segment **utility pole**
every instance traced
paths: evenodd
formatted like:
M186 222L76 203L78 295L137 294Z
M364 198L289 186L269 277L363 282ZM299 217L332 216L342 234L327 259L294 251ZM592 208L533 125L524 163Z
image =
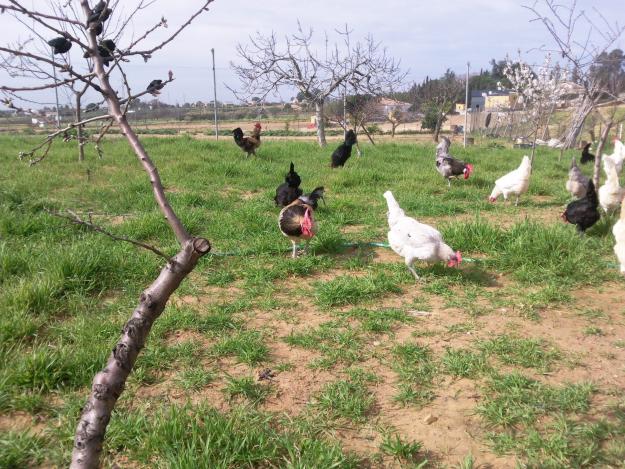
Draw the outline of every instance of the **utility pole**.
M346 85L344 82L343 87L343 115L344 135L344 139L346 138L347 130L346 109Z
M56 85L54 88L55 92L56 112L56 126L58 130L60 127L59 103L58 91L58 87ZM57 81L56 73L56 69L54 65L52 65L53 69L53 74L55 85ZM52 54L52 61L54 61L54 49L51 50Z
M212 60L213 81L214 85L214 119L215 137L218 141L218 128L217 105L217 101L216 80L215 57L214 48L211 48Z
M464 148L466 148L467 144L468 121L469 103L469 78L470 62L467 62L466 80L465 87L465 119L464 130L463 134L464 138L463 140Z

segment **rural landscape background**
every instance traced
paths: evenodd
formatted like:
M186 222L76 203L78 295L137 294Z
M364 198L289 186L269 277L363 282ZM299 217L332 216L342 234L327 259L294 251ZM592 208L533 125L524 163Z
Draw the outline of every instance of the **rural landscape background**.
M53 55L48 64L30 42L2 46L4 76L19 69L22 75L0 83L0 467L206 468L625 468L625 282L614 248L613 226L621 216L620 209L607 214L583 234L560 218L572 198L566 188L572 157L579 163L582 141L590 143L598 163L579 165L585 176L605 184L601 156L615 154L625 120L625 54L621 50L623 28L612 25L576 56L541 50L539 61L522 53L471 65L467 84L464 70L441 66L441 73L416 80L390 66L402 86L386 86L393 80L355 80L340 84L325 97L323 86L333 83L311 80L307 89L285 84L281 97L250 88L260 80L229 84L244 100L213 100L209 76L204 100L168 102L166 92L184 71L164 72L160 84L132 89L122 77L124 60L145 61L141 54L133 57L122 36L96 34L98 22L113 27L101 12L111 6L111 19L123 11L117 2L87 7L94 17L76 33L68 56ZM446 242L465 257L459 269L442 264L415 263L421 279L415 283L403 260L387 246L388 209L382 194L390 189L407 215L438 229ZM293 162L305 193L324 186L326 198L313 213L319 228L308 253L290 258L291 244L279 230L276 188ZM78 458L82 424L97 401L112 403L102 451L93 464ZM533 155L530 188L517 205L487 200L497 178L517 168L524 155ZM53 91L82 54L79 42L94 40L82 77L101 86L110 77L114 95L94 88L79 97L75 88L65 90L57 111ZM450 155L472 164L474 173L447 183L435 167L438 140L451 139ZM201 250L200 239L211 242L154 314L159 298L158 280L188 267L181 253ZM330 155L354 127L360 142L343 168L330 168ZM248 138L257 122L262 124L256 155L247 157L231 136L239 126ZM26 49L60 76L31 74L28 63L17 59ZM121 387L101 380L103 373L125 369ZM0 20L11 22L24 13L11 0ZM35 84L49 85L41 101L26 98ZM53 1L61 25L75 13ZM100 39L115 37L110 66ZM192 237L184 238L172 222L172 214ZM166 39L179 27L173 24L163 34ZM55 35L43 24L34 29ZM159 11L145 7L159 21Z

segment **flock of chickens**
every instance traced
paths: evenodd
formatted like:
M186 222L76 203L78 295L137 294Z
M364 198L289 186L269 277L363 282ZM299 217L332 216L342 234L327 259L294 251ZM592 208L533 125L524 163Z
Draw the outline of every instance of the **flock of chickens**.
M614 154L602 156L607 177L605 184L596 191L593 182L583 175L573 157L566 188L576 200L569 203L561 216L564 221L575 225L582 234L600 219L599 205L607 214L613 212L620 206L625 196L625 189L620 187L618 176L625 160L625 145L616 139ZM387 191L383 194L388 206L387 214L389 227L388 240L393 251L404 258L406 266L415 278L420 279L413 265L418 260L430 263L442 261L450 267L458 266L462 261L461 253L454 250L444 242L441 233L434 228L406 215L391 192ZM292 241L292 258L297 257L297 244L304 242L306 251L309 243L318 231L314 215L319 199L324 201L324 187L319 186L306 195L300 187L301 180L292 161L283 183L277 187L274 199L277 206L282 207L278 219L279 230ZM496 180L488 200L494 203L501 194L505 201L514 196L517 206L521 195L528 191L531 173L531 162L529 156L524 156L519 167ZM468 179L474 170L473 165L459 160L449 154L451 142L447 137L443 137L436 149L436 169L450 186L451 179L461 177ZM251 135L245 137L241 128L233 129L234 142L249 156L260 146L261 124L257 122ZM613 227L613 234L616 240L614 250L620 263L621 272L625 274L625 204L622 204L620 218ZM346 133L345 140L331 155L331 168L343 167L351 155L352 146L357 145L357 135L351 130ZM594 161L594 155L589 153L590 144L586 144L582 153L582 162Z

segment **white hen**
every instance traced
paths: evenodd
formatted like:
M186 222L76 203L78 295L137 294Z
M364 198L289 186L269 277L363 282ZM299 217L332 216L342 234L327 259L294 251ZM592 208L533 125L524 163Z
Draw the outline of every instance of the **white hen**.
M619 174L622 170L625 159L625 146L622 142L615 138L614 143L614 152L610 155L603 154L603 165L606 175L609 171L609 166L611 163Z
M614 251L619 261L620 265L620 272L625 274L625 204L622 204L620 214L620 218L613 227L612 232L615 238L616 243L614 247Z
M462 261L461 252L455 252L443 241L442 236L437 230L430 226L419 222L413 218L407 217L389 190L383 194L387 202L388 208L388 221L389 225L388 240L391 248L399 255L403 257L408 268L415 278L419 279L413 265L416 260L420 260L431 263L441 261L447 262L450 267L459 265Z
M575 157L573 156L569 172L569 178L566 183L566 187L567 191L571 193L572 196L578 198L582 198L586 195L589 179L583 175L581 171L577 165Z
M605 167L607 178L606 182L598 189L599 202L604 211L607 213L611 212L617 209L621 203L625 194L625 190L620 187L616 167L611 163L605 160Z
M529 156L524 156L520 166L515 170L507 174L496 180L494 188L489 198L490 202L495 202L499 196L503 194L504 200L507 201L509 195L515 195L516 199L515 206L518 205L519 197L528 190L531 171L531 166Z

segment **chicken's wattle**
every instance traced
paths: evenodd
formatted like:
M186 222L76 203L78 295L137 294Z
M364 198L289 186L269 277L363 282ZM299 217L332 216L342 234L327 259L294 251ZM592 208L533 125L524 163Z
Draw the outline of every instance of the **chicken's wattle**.
M306 208L306 209L301 225L302 237L309 239L314 236L314 232L312 231L313 225L310 208Z

